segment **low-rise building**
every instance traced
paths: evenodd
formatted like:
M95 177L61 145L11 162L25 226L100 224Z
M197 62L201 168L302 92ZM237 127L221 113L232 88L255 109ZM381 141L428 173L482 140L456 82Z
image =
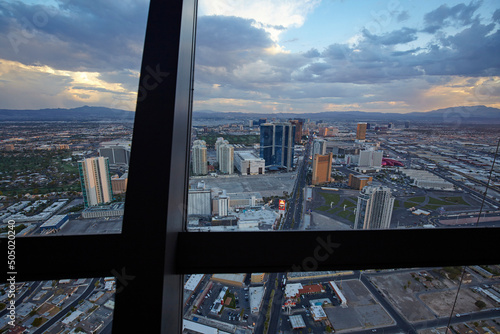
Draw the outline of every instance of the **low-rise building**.
M234 153L234 164L236 168L240 173L242 175L258 175L265 174L265 160L257 156L251 151L239 151Z

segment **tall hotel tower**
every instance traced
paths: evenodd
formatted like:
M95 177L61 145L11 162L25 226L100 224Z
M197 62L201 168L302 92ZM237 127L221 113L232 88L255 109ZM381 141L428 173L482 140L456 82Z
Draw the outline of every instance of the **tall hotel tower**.
M389 188L380 186L365 186L358 198L354 228L355 229L389 229L394 203L394 199Z
M357 124L356 141L360 142L364 142L366 138L367 123L359 123Z
M260 126L260 157L264 159L266 167L268 166L285 167L287 171L291 171L293 167L295 131L295 125L288 123L265 123Z
M109 169L109 161L107 157L96 157L92 158L88 158L78 162L80 177L80 179L85 207L95 206L105 204L111 202L113 198L111 181Z
M233 174L234 168L234 150L233 145L229 144L223 144L219 146L219 169L221 173L228 174Z
M192 166L194 175L206 175L208 171L207 166L207 153L206 142L202 140L196 140L193 142L192 153Z

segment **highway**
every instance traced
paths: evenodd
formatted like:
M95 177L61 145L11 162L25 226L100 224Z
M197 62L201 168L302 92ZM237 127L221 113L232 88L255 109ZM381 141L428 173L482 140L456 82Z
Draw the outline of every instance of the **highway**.
M271 317L269 324L269 328L268 333L278 333L279 320L281 315L284 296L284 289L282 289L282 284L283 280L286 276L286 273L277 273L278 283L278 287L276 288L272 306ZM272 284L274 288L274 280Z
M275 280L278 275L277 273L270 273L268 279L267 283L265 285L265 291L263 300L263 304L261 308L261 309L255 329L255 333L264 333L264 323L266 319L267 310L268 310L271 293L275 286Z
M494 310L489 310L478 312L463 314L458 317L456 316L451 319L450 323L451 325L459 323L481 320L488 319L492 319L500 316L500 310ZM419 322L414 325L415 329L421 330L422 329L431 328L446 327L449 321L449 317L446 317L437 319Z
M287 206L287 210L284 221L280 227L280 230L298 230L302 221L304 195L303 197L303 190L306 185L306 179L308 168L308 164L310 149L310 141L305 146L303 158L298 168L297 167L296 181L294 185L294 188L288 200Z

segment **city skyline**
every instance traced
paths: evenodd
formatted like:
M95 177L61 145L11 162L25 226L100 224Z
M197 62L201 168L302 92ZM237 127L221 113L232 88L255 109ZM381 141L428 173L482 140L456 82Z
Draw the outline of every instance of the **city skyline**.
M246 6L219 1L199 4L194 110L234 111L256 113L294 113L355 110L405 113L457 106L484 105L499 108L500 102L497 92L500 86L498 61L500 8L494 1L471 2L427 3L417 6L409 2L365 3L361 5L334 1L256 2ZM88 105L134 110L147 8L147 2L139 1L128 4L67 4L56 1L45 3L35 1L28 3L10 2L3 5L0 14L2 36L0 42L4 51L0 60L1 108L21 109L57 107L66 108ZM81 31L74 26L88 26L95 30Z

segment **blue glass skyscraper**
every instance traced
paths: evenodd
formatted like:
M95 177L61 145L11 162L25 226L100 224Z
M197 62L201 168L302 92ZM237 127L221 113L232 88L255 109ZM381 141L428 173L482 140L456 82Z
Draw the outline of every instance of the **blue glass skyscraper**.
M266 167L276 166L277 167L285 167L287 171L291 171L293 167L295 131L295 125L288 123L265 123L260 126L260 157L264 159Z

